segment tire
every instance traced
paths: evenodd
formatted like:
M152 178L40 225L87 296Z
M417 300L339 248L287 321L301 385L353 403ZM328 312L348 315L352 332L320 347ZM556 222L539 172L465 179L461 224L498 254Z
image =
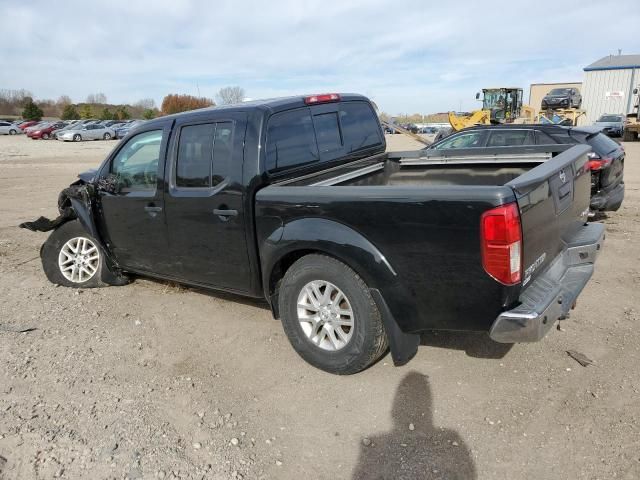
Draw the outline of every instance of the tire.
M105 257L96 240L87 233L77 220L73 220L64 224L51 233L41 249L41 258L44 271L50 282L67 287L82 288L94 288L108 285L102 279L104 269L108 268L105 263ZM72 249L74 245L79 252L84 253L83 257L89 261L80 261L76 262L68 256L74 253ZM62 267L67 267L66 274L62 272Z
M14 129L12 129L9 131L9 135L16 135L17 133L18 132Z
M73 137L73 141L76 142L82 141L82 138L80 134L75 134Z
M111 134L107 133L106 133L103 135L103 139L106 140L110 140L111 138Z
M347 265L331 257L318 254L312 254L301 258L288 269L281 283L279 294L279 309L284 330L292 346L302 358L315 367L330 373L344 375L360 372L379 359L387 349L388 344L380 312L363 279ZM312 293L316 291L323 296L329 288L331 300L337 300L338 304L317 302L319 296ZM339 294L343 295L343 300L338 300ZM308 305L310 310L299 306ZM350 311L351 315L341 313Z
M43 133L41 138L44 140L48 140L50 137L51 136L47 133Z

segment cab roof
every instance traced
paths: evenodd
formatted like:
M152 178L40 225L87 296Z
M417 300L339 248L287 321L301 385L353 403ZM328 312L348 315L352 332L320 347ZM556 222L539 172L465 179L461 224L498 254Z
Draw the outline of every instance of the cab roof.
M253 100L235 104L209 107L168 115L150 121L146 124L160 123L168 119L183 118L186 116L195 115L213 111L238 112L245 112L249 110L260 110L270 114L276 113L282 111L308 106L305 102L305 98L319 94L311 94L307 95L300 95L267 99ZM369 99L363 95L352 93L338 93L341 99L330 103L337 103L347 101L364 101L371 103Z

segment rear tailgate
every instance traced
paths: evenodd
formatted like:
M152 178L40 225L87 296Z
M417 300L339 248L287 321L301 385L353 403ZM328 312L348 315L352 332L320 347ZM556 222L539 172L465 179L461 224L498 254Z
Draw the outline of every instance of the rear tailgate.
M520 211L523 238L522 283L523 287L536 278L565 247L565 240L572 237L584 224L588 217L590 198L590 174L587 155L591 149L588 145L577 145L506 184L514 189Z
M567 317L578 296L592 275L595 262L604 240L604 225L599 223L585 224L589 212L590 174L587 155L591 149L588 145L577 145L506 184L514 190L519 208L522 232L522 282L517 306L500 314L491 326L490 335L496 342L521 342L536 341L542 338L556 321Z

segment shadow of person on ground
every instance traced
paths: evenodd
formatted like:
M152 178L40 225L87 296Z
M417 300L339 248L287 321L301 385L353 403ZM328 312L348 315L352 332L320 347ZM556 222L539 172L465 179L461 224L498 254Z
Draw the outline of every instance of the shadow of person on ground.
M392 410L393 428L390 432L370 437L361 443L358 463L353 474L353 480L408 480L427 479L468 480L477 478L475 466L468 448L462 439L455 431L442 429L433 423L432 412L432 400L427 376L416 372L410 372L403 379L396 393ZM413 430L409 427L413 423Z
M500 359L506 356L513 346L513 344L507 343L500 343L493 341L485 332L459 332L437 331L431 331L421 334L421 346L429 346L449 349L464 350L467 355L475 358Z

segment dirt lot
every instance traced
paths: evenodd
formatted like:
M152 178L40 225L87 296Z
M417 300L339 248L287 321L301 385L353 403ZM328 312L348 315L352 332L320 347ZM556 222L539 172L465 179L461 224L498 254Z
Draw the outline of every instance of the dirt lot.
M78 172L97 165L116 142L66 144L0 136L0 479L88 478L339 479L583 479L640 478L640 328L640 143L625 145L627 195L622 210L604 219L609 235L595 274L562 331L553 330L542 342L508 347L490 342L485 335L426 333L417 357L405 367L394 368L388 356L363 373L348 377L331 376L306 365L293 351L279 326L262 303L140 279L127 286L92 290L77 290L49 285L42 272L37 251L47 236L18 229L18 223L43 215L55 216L57 194ZM595 366L582 367L566 354L567 349L582 352L595 361ZM411 149L409 142L397 135L390 140L392 149Z

